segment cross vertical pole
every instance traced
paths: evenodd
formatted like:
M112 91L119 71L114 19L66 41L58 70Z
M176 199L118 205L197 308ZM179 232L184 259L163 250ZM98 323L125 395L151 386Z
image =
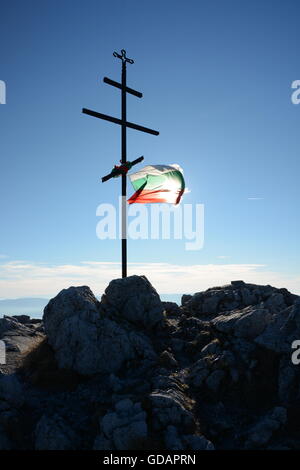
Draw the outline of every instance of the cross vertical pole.
M127 277L127 215L126 192L127 175L124 172L122 175L122 239L122 278ZM122 60L122 75L121 79L122 89L121 116L122 116L121 139L121 163L125 164L127 160L126 125L126 118L127 120L126 111L126 60Z

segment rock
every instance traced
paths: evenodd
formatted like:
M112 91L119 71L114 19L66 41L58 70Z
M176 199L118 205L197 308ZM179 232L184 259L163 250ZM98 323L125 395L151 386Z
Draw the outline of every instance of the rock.
M210 372L210 366L211 368L210 360L206 358L201 358L192 366L189 375L189 381L193 387L197 388L202 387L204 383Z
M111 440L106 439L104 436L100 435L98 436L97 436L94 442L93 450L97 450L101 451L112 450L114 449L114 446Z
M171 301L165 302L167 301L162 301L163 308L168 317L177 317L181 315L182 313L181 308L174 302L169 302Z
M122 413L128 413L133 407L134 406L132 400L128 399L123 399L116 403L115 406L116 411Z
M22 406L24 402L24 395L23 388L20 382L15 374L9 375L0 375L0 399L4 400L11 405L17 407L17 408Z
M165 438L165 443L166 449L171 450L177 451L178 450L184 450L184 447L182 442L178 435L177 427L170 425L166 428L164 440Z
M242 280L234 280L236 281L231 281L231 285L236 288L243 288L245 286L245 282Z
M212 293L212 295L210 296L205 298L202 304L202 313L214 314L217 313L219 303L222 297L219 292L217 293Z
M173 354L165 350L165 351L162 352L160 356L160 362L163 368L164 367L169 368L173 368L178 366L178 363L174 357Z
M252 307L249 311L245 310L245 312L237 321L234 328L234 332L235 336L250 339L254 338L261 334L268 323L270 323L272 317L267 309L252 309Z
M112 373L109 378L110 385L113 391L114 392L118 392L122 390L122 382L116 375Z
M283 289L234 281L229 285L211 288L183 298L183 307L161 302L155 290L145 277L133 276L111 282L99 303L88 287L65 289L49 302L44 315L47 348L35 348L25 361L25 366L14 373L26 344L32 347L38 339L44 338L43 323L16 316L0 319L0 338L5 340L8 362L0 367L0 449L90 449L110 451L141 449L162 449L178 452L215 449L297 449L300 445L298 426L300 411L300 368L292 362L292 341L300 339L300 298ZM31 382L32 374L45 376L47 380ZM75 383L70 384L67 377L76 377ZM30 375L25 367L30 360ZM59 381L59 389L54 388Z
M184 306L191 300L193 296L192 295L184 294L183 296L182 294L181 301L181 305Z
M208 404L206 407L205 411L207 418L207 425L209 432L210 436L216 436L220 435L222 439L224 435L230 431L230 430L234 429L234 425L230 411L224 405L222 402L216 402L218 403Z
M12 318L16 319L18 322L23 324L30 323L30 316L26 315L12 315L14 316Z
M148 429L145 420L138 420L140 421L129 422L128 425L115 429L113 436L113 440L116 450L125 450L130 449L134 450L138 448L141 442L147 438Z
M78 437L73 430L61 417L57 415L50 417L44 415L37 424L35 432L36 439L35 442L35 450L73 450L77 448L78 442Z
M214 392L217 392L221 384L221 383L225 376L225 372L222 370L214 370L206 379L206 384L209 389Z
M144 334L116 322L104 315L101 306L88 287L73 287L63 290L53 299L49 302L44 311L44 318L45 330L50 344L54 350L60 368L71 369L83 375L91 375L97 373L118 371L125 362L138 358L142 359L155 360L156 356L148 338Z
M0 318L0 339L5 342L6 348L6 352L23 353L30 349L40 341L45 336L41 332L37 331L36 327L34 325L20 322L14 317L5 316L2 318Z
M6 434L2 427L0 425L0 451L7 450L11 450L12 448L12 444Z
M297 300L293 305L277 313L267 327L255 340L256 343L276 353L285 353L289 354L291 351L291 345L294 340L298 340L300 337L300 300Z
M170 389L165 391L159 391L151 393L149 397L152 407L152 417L153 429L158 430L163 429L170 425L179 426L181 430L193 428L195 423L191 412L187 408L184 395L180 392L175 390Z
M250 339L254 338L261 334L268 323L270 323L272 317L268 310L264 309L254 309L251 307L247 307L239 312L224 315L220 315L212 321L213 326L219 331L225 333L233 333L235 336Z
M185 435L187 436L183 436L183 440L186 444L188 447L188 449L197 451L198 450L214 450L215 448L211 441L207 440L204 436L194 435Z
M284 297L282 293L273 293L264 303L265 308L269 309L272 312L274 312L282 310L286 308L287 306L285 302Z
M291 362L289 357L282 357L279 364L278 385L278 396L282 404L286 404L296 399L297 391L297 383L298 371L295 367Z
M140 403L134 403L130 400L126 399L118 402L115 406L115 411L107 413L100 421L100 428L105 438L113 443L116 450L134 449L140 440L146 439L148 431L146 420L146 413L143 411Z
M243 314L240 310L239 312L231 313L225 315L221 315L217 316L213 321L212 319L212 325L217 331L228 334L233 332L236 323L242 316Z
M106 312L115 317L125 319L134 324L148 330L154 327L163 320L163 305L157 293L145 276L130 276L126 278L113 280L106 289L101 301Z
M245 446L246 448L250 448L261 447L267 444L272 436L272 434L285 424L287 417L287 410L283 407L276 407L257 423L250 431Z

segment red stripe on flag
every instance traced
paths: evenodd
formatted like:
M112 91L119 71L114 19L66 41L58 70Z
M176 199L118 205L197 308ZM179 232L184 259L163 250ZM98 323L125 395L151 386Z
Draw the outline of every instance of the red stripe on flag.
M159 202L163 203L165 202L169 203L178 204L182 195L182 191L176 192L169 190L164 190L162 189L153 191L140 189L133 194L128 200L128 204L137 203L159 203Z

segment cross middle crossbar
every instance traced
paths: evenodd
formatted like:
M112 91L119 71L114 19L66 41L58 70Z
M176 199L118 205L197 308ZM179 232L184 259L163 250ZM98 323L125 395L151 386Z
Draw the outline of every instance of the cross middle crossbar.
M104 83L111 85L122 90L122 85L119 83L115 81L108 78L109 77L104 77L103 79ZM131 94L139 98L143 98L143 94L142 93L135 90L126 86L125 89L126 92Z
M147 133L154 135L159 135L159 132L133 123L127 121L123 122L123 120L91 110L84 108L83 107L82 112L82 113L98 118L112 122L121 125L125 125L126 127L141 131Z

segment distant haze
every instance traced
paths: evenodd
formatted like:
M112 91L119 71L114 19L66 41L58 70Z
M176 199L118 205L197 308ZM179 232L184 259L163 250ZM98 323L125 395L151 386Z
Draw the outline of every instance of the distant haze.
M18 298L16 299L6 299L0 300L0 319L4 315L10 315L8 316L26 314L33 318L42 318L44 308L49 301L49 299L41 298ZM181 300L181 294L161 294L160 298L163 301L171 301L180 304Z
M0 318L4 315L18 315L24 314L32 316L30 317L40 318L42 317L44 308L47 304L49 300L44 298L18 298L16 299L6 299L0 300Z

